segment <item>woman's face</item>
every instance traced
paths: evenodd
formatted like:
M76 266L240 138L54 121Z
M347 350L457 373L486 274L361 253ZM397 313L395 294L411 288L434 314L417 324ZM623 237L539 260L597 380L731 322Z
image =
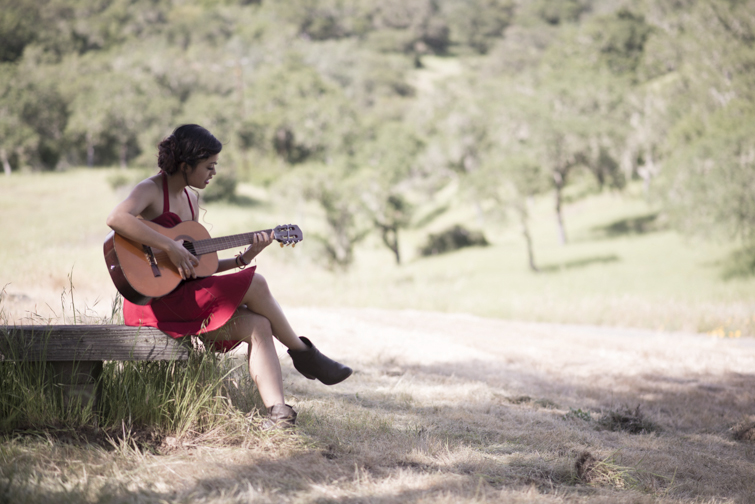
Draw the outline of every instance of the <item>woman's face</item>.
M218 161L219 155L217 154L206 159L199 161L195 168L187 173L187 181L189 186L199 189L204 189L216 173L216 166Z

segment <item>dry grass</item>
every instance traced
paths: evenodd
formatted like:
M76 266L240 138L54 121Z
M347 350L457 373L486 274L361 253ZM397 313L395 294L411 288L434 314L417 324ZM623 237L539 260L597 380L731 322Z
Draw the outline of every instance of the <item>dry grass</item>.
M737 436L753 425L755 397L755 346L748 340L723 340L693 335L619 331L498 321L468 316L370 310L291 310L292 321L326 352L355 366L356 374L332 389L304 379L282 358L288 399L300 413L296 433L267 436L251 429L243 448L223 446L222 437L163 441L154 451L132 444L113 451L27 438L6 441L1 447L0 466L5 482L15 473L10 488L28 502L232 502L349 503L490 502L555 503L578 502L750 502L755 488L752 442ZM607 429L600 421L612 412L656 429Z
M599 421L600 426L612 431L623 431L632 434L639 434L655 432L660 429L644 415L639 404L633 409L626 405L619 408L608 411L603 414Z
M747 420L740 422L733 427L732 428L732 433L735 440L747 442L755 442L755 421Z

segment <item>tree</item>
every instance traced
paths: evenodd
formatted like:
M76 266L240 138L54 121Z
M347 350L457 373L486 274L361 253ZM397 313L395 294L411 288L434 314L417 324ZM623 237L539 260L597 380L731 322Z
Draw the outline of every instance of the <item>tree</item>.
M71 115L67 124L67 135L77 140L83 136L86 153L86 163L89 168L94 166L96 148L104 141L104 137L108 127L108 110L107 103L110 97L101 82L101 75L106 72L107 65L93 63L79 58L70 58L65 66L67 73L65 83L67 98L70 104Z
M614 17L600 18L594 21L609 29L598 30L595 25L589 24L575 28L564 27L559 43L552 45L544 56L529 98L531 104L527 112L540 162L549 170L553 183L555 199L555 210L559 240L564 245L567 240L563 211L563 192L573 171L581 167L590 169L602 185L608 180L613 187L623 187L618 161L626 143L628 112L625 102L635 77L637 54L644 46L643 31L637 26L643 26L643 20L621 12Z
M488 152L479 170L470 175L466 182L475 197L492 203L490 207L504 220L508 211L513 212L526 246L528 268L534 272L538 272L529 221L529 206L532 198L541 194L549 188L547 175L538 161L528 155L526 146L505 141L492 151Z
M455 82L441 93L428 122L431 126L427 133L433 140L423 160L431 165L433 176L445 171L447 178L459 180L462 191L468 195L482 217L488 215L502 222L507 220L512 212L519 227L526 246L528 267L533 271L538 271L529 223L529 203L532 198L543 193L551 187L549 172L540 161L533 128L536 106L525 83L506 76L496 76L481 83L465 80Z
M5 175L10 177L12 170L11 157L21 155L28 149L36 146L37 139L33 130L21 120L21 103L19 99L19 91L15 87L13 68L3 64L5 70L0 73L0 89L0 162L2 162Z
M513 1L509 0L449 0L443 3L443 11L450 29L450 37L452 42L470 47L475 51L481 54L486 54L494 40L503 36L504 31L513 21L515 6Z
M394 255L397 264L401 264L399 231L409 226L415 207L410 200L410 191L418 182L416 162L424 144L405 123L392 122L378 125L373 138L365 142L357 156L358 161L362 169L360 198L385 244Z
M686 230L714 232L722 229L748 242L755 240L755 187L752 182L755 165L755 129L755 76L751 70L755 64L755 4L752 0L739 2L717 1L711 2L690 2L683 11L662 11L668 29L682 34L678 39L684 64L679 67L673 98L667 107L671 125L664 147L667 159L664 168L665 206L676 224Z
M37 33L37 25L39 21L38 7L31 1L15 1L4 5L0 12L0 63L7 62L14 62L20 59L26 46L35 40Z
M304 186L302 190L305 198L316 201L324 213L327 230L324 234L314 233L313 237L323 248L329 267L345 269L349 267L354 259L354 246L369 233L370 229L361 222L359 200L353 196L359 191L359 185L348 168L342 165L311 163L304 168L306 175L300 179Z
M4 65L0 74L0 139L0 160L6 174L10 174L10 162L12 157L16 159L20 167L30 167L34 169L51 169L56 166L61 156L68 113L65 101L50 79L46 80L11 66Z
M252 97L247 117L255 124L254 128L264 141L255 143L255 147L272 154L291 165L308 161L322 161L351 152L356 119L354 110L339 88L326 80L314 69L304 63L299 55L292 53L283 65L263 68L256 79L251 83L248 95Z

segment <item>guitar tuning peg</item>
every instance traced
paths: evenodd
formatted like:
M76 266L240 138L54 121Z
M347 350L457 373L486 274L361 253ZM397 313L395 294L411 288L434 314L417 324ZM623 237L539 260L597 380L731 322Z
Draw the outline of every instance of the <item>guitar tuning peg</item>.
M292 246L292 248L295 248L296 244L297 243L293 243Z
M281 249L282 248L284 247L284 243L281 242L280 245Z

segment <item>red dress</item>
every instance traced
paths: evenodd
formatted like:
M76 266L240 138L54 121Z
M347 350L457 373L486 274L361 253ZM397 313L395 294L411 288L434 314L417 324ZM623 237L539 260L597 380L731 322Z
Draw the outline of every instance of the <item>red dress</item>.
M220 328L230 320L251 284L256 267L251 267L232 274L214 276L183 281L176 289L166 296L153 299L146 305L136 305L124 299L124 321L126 326L145 326L157 328L174 338L201 334ZM151 221L168 228L174 227L182 221L178 215L170 211L167 189L167 176L163 171L163 181L164 203L163 213ZM239 344L241 341L216 341L213 348L218 351L227 351ZM189 203L193 219L195 214L189 198Z

